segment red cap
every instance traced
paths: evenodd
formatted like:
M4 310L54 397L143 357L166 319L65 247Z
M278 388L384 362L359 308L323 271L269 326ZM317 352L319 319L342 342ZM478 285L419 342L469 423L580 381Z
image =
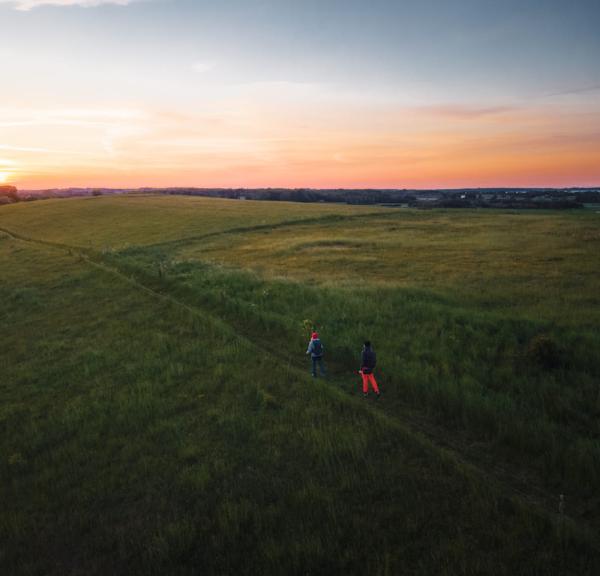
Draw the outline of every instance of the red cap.
M313 332L311 336L311 338L312 340L320 338L319 337L319 336L317 332Z

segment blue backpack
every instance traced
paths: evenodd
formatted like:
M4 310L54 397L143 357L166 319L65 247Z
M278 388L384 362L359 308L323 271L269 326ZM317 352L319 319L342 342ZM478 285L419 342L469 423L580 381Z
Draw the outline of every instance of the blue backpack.
M318 357L322 356L323 352L323 347L320 340L318 339L312 341L312 355L316 357Z

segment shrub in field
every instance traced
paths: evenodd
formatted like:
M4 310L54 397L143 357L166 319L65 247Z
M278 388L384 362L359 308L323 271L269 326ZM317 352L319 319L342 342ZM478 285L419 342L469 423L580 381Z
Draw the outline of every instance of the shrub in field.
M545 334L541 334L534 337L528 344L526 352L526 359L532 363L547 370L555 369L562 365L563 361L560 347L551 336Z
M19 198L18 193L16 187L12 186L0 186L0 203L9 203L18 202Z

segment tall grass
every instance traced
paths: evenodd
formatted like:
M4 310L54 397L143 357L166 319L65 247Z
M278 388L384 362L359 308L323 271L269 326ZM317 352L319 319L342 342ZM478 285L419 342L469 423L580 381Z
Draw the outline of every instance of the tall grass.
M296 282L265 280L252 274L188 261L173 265L166 279L153 274L156 253L149 251L131 251L114 259L114 263L137 275L142 282L223 317L252 340L297 367L303 366L307 319L319 329L326 344L330 372L348 392L355 388L361 342L368 337L375 342L380 358L379 370L385 387L386 409L392 412L407 403L424 409L447 427L465 429L517 463L535 467L550 489L591 496L600 481L600 453L598 420L598 383L600 376L600 338L595 333L528 319L518 319L428 292L398 288L377 288L312 286ZM542 335L555 345L555 361L549 366L539 360L530 347Z

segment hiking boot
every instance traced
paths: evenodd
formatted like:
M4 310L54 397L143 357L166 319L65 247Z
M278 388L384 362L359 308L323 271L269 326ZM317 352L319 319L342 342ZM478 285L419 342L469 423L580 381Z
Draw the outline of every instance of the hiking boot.
M368 393L363 393L363 398L367 398L368 397Z

